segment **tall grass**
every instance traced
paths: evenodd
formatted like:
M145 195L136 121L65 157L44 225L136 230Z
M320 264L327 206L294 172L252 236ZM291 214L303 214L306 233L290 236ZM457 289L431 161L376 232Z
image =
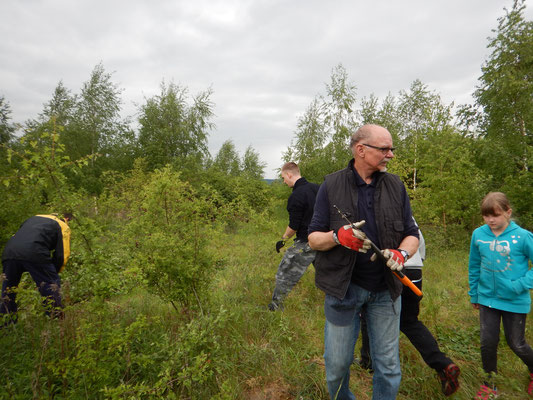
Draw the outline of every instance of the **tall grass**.
M274 277L282 255L275 252L274 245L286 226L287 217L280 202L275 218L255 216L246 224L238 223L210 244L216 249L218 269L212 278L211 295L204 315L189 316L186 309L180 313L139 287L128 294L105 299L95 297L83 303L67 305L64 321L51 320L42 316L29 279L22 287L20 319L17 325L0 330L0 399L156 399L327 399L323 358L324 294L314 286L314 270L311 266L286 300L284 312L270 312L267 307L274 287ZM441 347L462 369L461 387L453 399L472 399L483 377L480 360L478 316L469 303L467 278L468 236L443 240L442 233L427 230L428 257L425 266L421 318L435 335ZM407 339L402 334L400 341L403 378L398 399L443 399L435 372L427 366ZM527 368L508 348L502 335L499 351L499 369L498 386L503 399L526 399ZM359 400L371 399L372 375L353 364L350 385ZM529 343L533 343L533 335L530 318L526 335Z

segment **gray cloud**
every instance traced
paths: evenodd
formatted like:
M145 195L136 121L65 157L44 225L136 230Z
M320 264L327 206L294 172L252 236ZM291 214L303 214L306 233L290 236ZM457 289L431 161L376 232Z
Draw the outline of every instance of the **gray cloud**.
M98 0L90 1L42 0L24 1L6 0L0 3L0 55L0 92L11 105L14 122L20 122L36 117L60 80L74 92L78 92L96 64L102 62L106 70L113 73L113 80L123 89L124 115L134 115L138 104L157 93L162 79L186 86L193 95L212 86L217 128L211 134L209 141L211 152L215 154L225 140L232 139L241 155L250 144L267 164L266 177L273 177L281 162L281 154L289 144L299 118L316 95L323 92L333 67L341 62L357 87L359 97L375 94L380 97L406 90L415 79L419 79L442 96L445 102L465 103L470 101L483 62L489 53L486 47L504 7L512 7L512 0L441 0L430 2L418 0L364 2L353 0L330 2L315 0L232 0L222 1L206 0L186 1ZM531 20L532 10L526 9L526 17Z

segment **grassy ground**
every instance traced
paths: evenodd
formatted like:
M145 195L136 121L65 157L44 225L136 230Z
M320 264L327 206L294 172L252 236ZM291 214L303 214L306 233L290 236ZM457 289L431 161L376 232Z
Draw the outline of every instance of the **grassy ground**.
M287 299L284 312L270 312L267 308L274 285L274 277L282 255L275 252L274 245L285 228L286 216L282 206L276 218L234 227L212 244L218 254L220 267L214 276L210 302L205 305L206 315L196 324L191 323L186 312L178 314L168 305L151 296L141 287L126 295L104 300L91 300L68 307L64 321L50 321L31 310L27 304L38 304L36 293L22 292L20 321L15 328L0 330L0 380L6 390L0 390L0 399L55 398L79 398L146 399L150 398L279 400L292 399L327 399L323 358L323 293L314 286L314 270L311 266ZM424 295L420 317L435 335L441 347L462 369L461 387L453 399L472 399L482 378L479 345L478 315L468 303L467 252L465 244L446 250L442 247L441 233L427 235L428 257L424 270ZM403 377L398 400L443 399L435 372L428 368L403 334L400 340ZM526 399L527 368L508 348L502 335L499 351L499 388L503 399ZM372 376L354 364L352 368L350 385L359 400L371 399ZM527 341L533 345L533 331L530 317L527 327ZM83 389L75 388L82 381Z
M274 252L274 244L279 235L269 234L271 240L254 239L254 232L242 232L234 237L237 242L225 270L220 273L217 282L221 302L235 305L240 316L234 332L240 336L245 349L234 372L241 393L238 398L261 399L327 399L323 361L323 293L314 287L314 270L312 265L286 301L284 312L271 313L266 310L274 285L274 276L281 256ZM461 367L461 389L451 398L458 399L472 399L477 391L483 376L480 360L478 314L471 306L467 295L468 287L467 271L468 253L464 242L461 248L445 250L434 248L428 235L428 257L424 269L424 294L420 318L434 334L442 350ZM444 398L435 372L427 366L403 333L400 339L402 370L403 377L398 399L429 399ZM526 366L508 349L502 332L499 351L499 369L498 386L503 399L527 399L528 372ZM351 372L351 388L359 400L371 399L372 375L354 365ZM533 331L530 318L528 322L526 336L529 343L533 343ZM284 225L280 222L276 232L283 232Z

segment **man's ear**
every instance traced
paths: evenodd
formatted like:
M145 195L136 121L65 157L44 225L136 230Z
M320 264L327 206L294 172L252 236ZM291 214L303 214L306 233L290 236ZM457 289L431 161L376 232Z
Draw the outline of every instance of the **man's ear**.
M354 144L352 147L352 154L355 156L362 157L364 156L364 152L363 145L359 144Z

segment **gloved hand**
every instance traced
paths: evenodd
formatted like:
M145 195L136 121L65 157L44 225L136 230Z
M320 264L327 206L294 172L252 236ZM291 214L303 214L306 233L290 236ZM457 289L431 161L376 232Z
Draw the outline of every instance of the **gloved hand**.
M386 249L381 251L384 256L387 260L386 265L393 271L400 271L403 269L405 260L403 256L398 249ZM377 256L374 253L371 257L371 261L375 261Z
M342 245L347 248L360 252L365 253L371 248L370 242L366 236L361 230L355 229L350 224L340 227L334 234L334 239L337 243ZM362 226L364 222L362 223L357 226Z
M281 248L285 246L285 240L281 240L277 242L275 248L276 246L276 250L279 254Z

